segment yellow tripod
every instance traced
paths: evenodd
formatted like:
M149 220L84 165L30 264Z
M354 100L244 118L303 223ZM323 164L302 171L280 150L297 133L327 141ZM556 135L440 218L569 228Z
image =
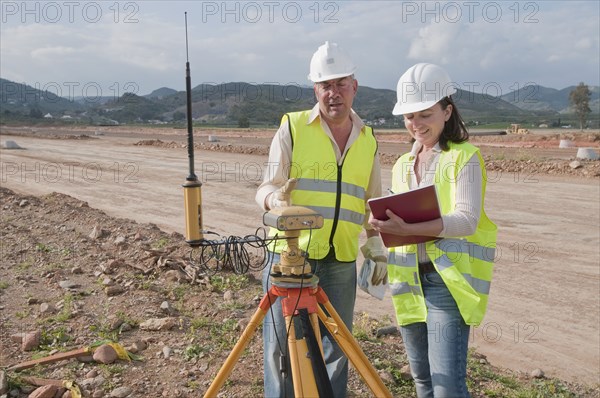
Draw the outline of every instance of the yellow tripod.
M206 398L214 398L232 371L234 366L271 307L278 297L282 297L282 309L288 332L287 340L295 398L327 396L327 393L319 393L320 384L316 381L313 366L315 352L310 353L306 338L296 339L294 324L294 317L303 310L308 313L309 323L321 354L323 358L319 326L319 319L334 338L346 356L369 387L375 397L393 397L375 370L330 302L323 290L318 285L318 279L310 273L310 266L306 260L305 254L298 246L299 229L318 228L322 227L322 217L306 208L292 206L266 213L263 220L266 225L271 225L285 232L287 247L282 251L280 263L273 265L272 286L262 299L256 311L204 396ZM328 317L323 308L328 312Z

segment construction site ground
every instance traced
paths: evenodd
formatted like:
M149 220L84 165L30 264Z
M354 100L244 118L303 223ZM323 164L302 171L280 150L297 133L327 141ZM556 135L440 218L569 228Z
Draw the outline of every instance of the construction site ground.
M548 376L597 387L600 382L600 186L600 161L575 159L579 146L600 151L600 132L545 131L524 135L473 135L471 142L480 147L487 164L488 178L485 206L489 216L498 226L496 265L485 322L473 329L470 344L494 366L527 373L539 368ZM128 221L137 222L140 236L151 234L154 226L170 235L170 252L183 254L188 249L182 238L185 228L182 185L189 174L186 129L121 127L1 127L0 134L3 146L11 140L23 149L1 149L2 249L0 264L0 280L6 283L0 290L1 342L0 367L31 358L10 341L10 336L37 327L41 314L27 300L56 302L58 280L69 279L70 269L54 271L50 278L35 267L15 276L15 268L35 249L41 262L44 247L78 247L78 241L59 242L63 239L76 239L68 231L89 235L95 226L108 230L112 239L121 236L134 238ZM267 164L268 147L275 130L236 129L228 130L199 130L195 132L195 171L202 184L202 205L205 229L227 236L252 235L262 224L262 212L253 199ZM411 148L406 131L378 133L384 189L390 186L391 168L396 158ZM372 318L393 320L394 314L389 294L382 302L359 291L355 312L368 314ZM104 300L104 307L89 307L79 324L106 315L106 306L111 306L111 313L128 312L135 308L134 296L121 295ZM113 248L108 242L97 247L107 249L105 254L95 252L93 257L73 250L70 262L88 262L90 269L82 272L97 277L92 271L131 246ZM51 220L57 205L69 210L64 219ZM44 217L45 230L36 229L37 217ZM204 311L212 304L198 301L196 309ZM261 363L249 365L260 379ZM570 148L559 148L560 140L569 140ZM11 241L12 236L20 236L21 242ZM34 233L36 240L22 237Z

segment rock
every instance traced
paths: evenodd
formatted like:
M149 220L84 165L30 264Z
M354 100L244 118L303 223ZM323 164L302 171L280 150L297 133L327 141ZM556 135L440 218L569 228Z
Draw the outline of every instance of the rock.
M128 349L129 352L135 353L143 351L148 348L148 344L147 342L142 340L138 340L133 343L132 344Z
M173 312L173 308L170 305L168 301L163 301L160 306L160 309L164 312L168 314L170 314Z
M120 246L124 245L126 242L126 238L123 236L119 236L115 238L114 243L115 245Z
M124 398L130 396L133 391L131 388L127 387L119 387L113 390L112 390L109 396L109 397L114 398Z
M93 355L93 359L97 362L104 364L109 364L114 362L117 360L118 356L116 352L113 347L107 344L103 344L94 351Z
M20 207L24 207L28 205L29 203L29 201L25 199L24 199L20 201L19 205Z
M575 160L569 163L569 167L571 167L573 169L577 169L583 167L581 163L581 162Z
M91 369L85 376L85 378L96 378L94 377L98 376L98 371L95 369Z
M234 292L230 290L226 290L223 295L223 298L225 302L233 302L235 298Z
M92 355L84 355L86 356L81 356L77 357L77 361L81 362L82 363L90 363L94 362L94 360Z
M92 385L94 388L98 388L103 386L106 382L106 380L104 376L102 375L97 375L93 380Z
M112 332L112 330L116 330L122 325L124 321L120 318L115 316L110 316L108 320L109 322L109 328Z
M33 391L28 397L29 398L54 398L54 397L57 392L59 388L60 387L58 387L54 385L47 385L40 387Z
M31 332L25 333L25 334L22 341L22 350L25 351L30 351L35 349L39 346L41 337L41 332L39 331L34 331L36 332Z
M165 359L167 359L171 356L172 350L172 348L168 346L164 346L162 350L163 355Z
M236 330L239 331L243 331L248 325L250 321L250 319L244 318L245 319L240 319L236 325Z
M88 236L90 239L95 240L101 237L101 232L100 228L97 227L99 226L94 226L93 230L92 230Z
M538 368L538 369L533 370L530 374L531 377L537 379L539 379L544 378L544 374L543 370L542 370Z
M166 281L173 282L179 282L183 280L185 280L185 276L181 271L177 270L170 270L164 273L164 278Z
M403 366L402 366L400 370L400 375L403 380L412 380L412 375L410 370L410 366L408 364Z
M396 382L394 382L394 378L391 372L384 370L379 373L381 379L385 384L389 384L392 385Z
M394 325L390 325L378 329L376 332L376 337L381 337L387 335L398 335L399 333L399 328Z
M149 319L140 324L139 327L142 330L149 330L154 331L169 330L174 327L177 323L176 318L170 317L165 318L155 318Z
M74 282L68 280L64 280L59 282L59 286L64 289L67 290L75 289L79 287L80 287L80 285Z
M26 333L18 333L11 335L10 338L11 341L18 344L22 342L24 337Z
M106 274L111 274L115 272L118 268L124 265L124 261L116 259L111 259L113 260L109 260L106 264L101 265L101 267L102 271Z
M115 296L124 292L125 290L122 286L118 285L114 285L112 286L108 286L105 288L105 292L107 296Z
M45 314L51 314L56 312L56 308L51 304L47 303L42 303L40 306L40 313Z
M119 326L119 331L120 333L129 331L133 329L131 325L129 323L125 322L124 321L120 327Z

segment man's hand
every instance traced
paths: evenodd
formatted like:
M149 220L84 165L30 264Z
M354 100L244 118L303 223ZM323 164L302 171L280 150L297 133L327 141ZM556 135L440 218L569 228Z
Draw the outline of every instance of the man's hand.
M292 178L287 181L285 185L278 190L273 192L269 195L268 200L269 209L273 209L279 207L287 207L291 205L290 199L291 191L296 187L298 179Z
M380 236L373 236L368 238L366 244L361 247L361 251L366 259L370 259L376 264L371 281L372 285L376 286L382 283L387 284L387 250L384 246Z

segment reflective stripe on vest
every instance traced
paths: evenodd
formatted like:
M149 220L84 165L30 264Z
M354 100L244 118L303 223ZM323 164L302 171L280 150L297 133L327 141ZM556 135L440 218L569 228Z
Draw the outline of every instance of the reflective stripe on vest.
M456 302L464 321L470 325L478 325L482 320L485 313L491 282L495 252L497 227L486 215L484 209L484 200L486 184L485 168L478 149L470 143L450 144L450 150L441 152L436 172L435 181L442 215L454 211L456 180L459 172L473 155L479 156L482 175L482 206L478 225L474 234L466 237L437 239L426 243L427 254L444 281ZM415 278L419 279L417 251L417 245L408 245L403 247L391 248L388 261L388 278L391 286L407 284L413 286L418 283L420 288L420 280L415 283ZM421 292L414 289L398 288L396 296L392 292L398 323L402 325L426 321L427 312ZM406 154L399 159L394 167L392 180L394 193L407 191L409 178L407 165L410 154Z
M358 239L365 217L365 197L377 148L377 144L370 127L365 126L356 140L348 150L343 160L342 165L338 166L330 138L322 130L319 118L307 125L311 111L289 113L283 118L282 123L289 123L293 146L289 177L298 179L298 183L291 195L292 205L310 208L325 217L323 228L310 231L302 231L299 238L300 247L308 252L310 259L322 259L329 253L331 245L335 248L336 259L340 261L355 261L358 253ZM270 245L270 249L280 253L286 242L281 241L274 245ZM271 228L270 236L281 232Z

